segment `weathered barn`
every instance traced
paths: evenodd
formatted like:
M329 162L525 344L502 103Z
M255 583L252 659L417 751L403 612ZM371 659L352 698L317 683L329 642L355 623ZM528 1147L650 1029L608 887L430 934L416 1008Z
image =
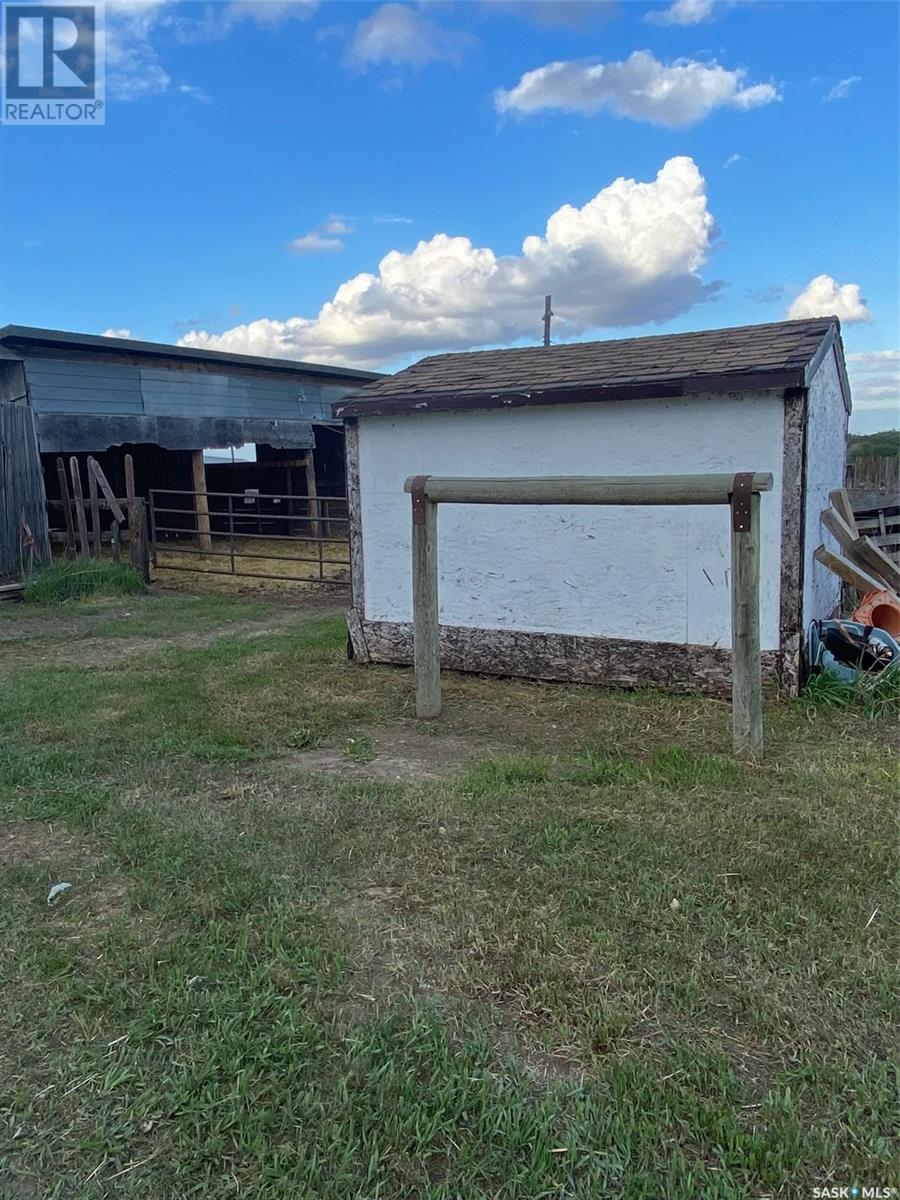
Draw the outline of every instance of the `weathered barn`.
M0 576L16 574L21 548L22 515L41 541L44 516L41 482L28 465L39 451L47 499L59 499L55 456L96 457L119 496L124 494L123 459L127 451L133 458L137 492L146 496L151 488L201 490L207 486L202 450L256 444L258 461L209 467L211 490L230 491L243 488L304 494L311 485L325 496L345 493L342 424L332 417L332 403L379 375L359 370L9 325L0 330L0 405L13 405L0 420L0 463L18 463L18 472L5 471L0 484Z
M822 539L818 517L831 489L842 487L850 394L836 317L653 337L434 356L372 384L334 406L347 425L353 598L349 624L355 655L367 661L411 662L410 501L403 484L409 476L536 476L772 472L775 486L761 498L762 532L760 618L764 676L794 692L799 684L801 640L808 621L831 614L839 600L839 581L812 557ZM548 678L725 691L730 682L729 516L724 508L619 508L446 506L440 512L438 546L442 664L451 668Z

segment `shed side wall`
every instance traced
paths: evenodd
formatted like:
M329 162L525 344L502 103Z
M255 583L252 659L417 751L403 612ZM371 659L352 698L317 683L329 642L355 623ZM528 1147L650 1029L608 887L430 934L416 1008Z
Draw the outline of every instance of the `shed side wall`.
M829 492L843 486L845 468L848 415L844 401L835 353L833 348L823 361L809 385L807 440L806 445L806 477L804 531L804 574L803 607L804 631L812 620L828 618L839 610L841 587L838 576L812 558L816 549L823 542L831 549L840 553L840 548L820 523L821 511L829 506Z
M625 402L359 419L361 518L365 567L365 620L383 622L411 621L409 498L402 492L405 477L415 474L476 475L659 474L754 470L773 472L775 489L762 497L761 629L763 650L779 649L779 583L783 401L780 393L698 395L678 400ZM725 647L730 645L730 528L727 508L484 507L446 505L439 513L440 622L451 626L594 636Z

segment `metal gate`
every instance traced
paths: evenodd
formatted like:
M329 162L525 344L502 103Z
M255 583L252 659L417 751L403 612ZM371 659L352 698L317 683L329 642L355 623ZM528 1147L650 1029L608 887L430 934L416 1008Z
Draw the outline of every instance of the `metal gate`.
M346 497L267 494L251 487L240 492L203 492L169 489L152 489L148 492L152 564L159 570L255 578L343 587L349 582L349 522Z

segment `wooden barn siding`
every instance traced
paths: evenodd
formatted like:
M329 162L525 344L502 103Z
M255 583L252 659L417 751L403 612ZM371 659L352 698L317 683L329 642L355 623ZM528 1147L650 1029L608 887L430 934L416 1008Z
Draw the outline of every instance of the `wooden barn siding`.
M23 402L0 403L0 578L9 577L18 578L20 573L21 523L23 516L37 540L36 552L45 560L49 558L49 542L45 512L45 496L33 410Z
M21 361L0 358L0 403L13 402L27 397L27 389L25 380L24 365Z
M32 402L36 411L108 414L139 415L144 411L139 373L135 368L112 364L104 366L47 359L27 358L25 364Z
M301 420L331 420L331 402L337 389L342 395L347 389L322 386L313 379L302 381L169 369L140 368L136 366L29 356L25 364L32 402L36 411L83 415L180 416Z

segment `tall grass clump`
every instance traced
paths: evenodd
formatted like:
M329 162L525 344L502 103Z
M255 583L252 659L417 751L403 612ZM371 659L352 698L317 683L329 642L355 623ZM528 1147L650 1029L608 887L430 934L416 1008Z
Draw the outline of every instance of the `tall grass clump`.
M76 560L56 563L38 572L32 581L27 584L23 596L24 602L49 605L98 596L128 595L141 592L146 588L142 578L130 565L97 561Z
M900 663L896 663L879 673L859 672L857 678L851 682L842 680L824 671L810 678L803 692L803 701L816 707L856 710L868 718L887 718L900 716Z

